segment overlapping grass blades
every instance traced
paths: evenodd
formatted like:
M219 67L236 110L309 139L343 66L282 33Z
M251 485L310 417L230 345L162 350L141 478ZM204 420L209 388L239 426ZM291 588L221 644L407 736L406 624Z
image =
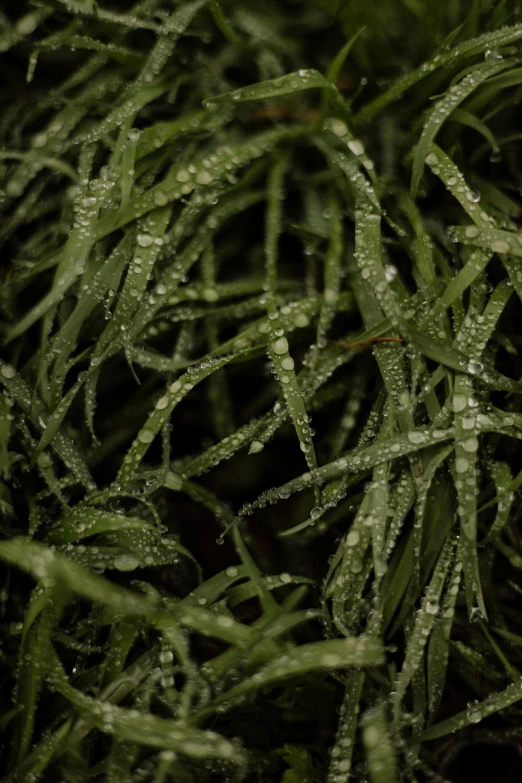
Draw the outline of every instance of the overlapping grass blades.
M522 240L520 230L521 26L516 3L351 2L301 0L285 3L142 0L134 5L46 0L33 8L1 11L0 46L8 79L0 122L0 338L0 522L3 708L0 721L11 748L0 757L2 780L140 781L329 783L452 780L459 750L484 738L518 747L522 624L520 506Z

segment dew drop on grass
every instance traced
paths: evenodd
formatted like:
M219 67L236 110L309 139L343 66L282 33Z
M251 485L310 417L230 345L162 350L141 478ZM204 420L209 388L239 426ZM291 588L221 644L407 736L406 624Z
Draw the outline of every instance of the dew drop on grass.
M340 138L348 134L348 129L346 125L343 121L339 119L334 119L331 124L331 129L334 134Z
M474 724L480 722L482 718L480 707L477 703L469 705L466 712L469 721Z
M16 376L16 370L10 365L6 365L8 364L2 366L1 370L1 374L7 379L10 379Z
M304 313L298 313L294 318L294 322L295 326L299 328L303 328L309 325L309 320L308 316Z
M213 179L212 175L206 170L202 170L198 172L195 178L196 182L201 185L208 185L212 183Z
M43 133L37 133L33 138L31 144L32 148L38 149L46 145L48 138L47 134Z
M475 375L482 371L483 367L482 363L478 361L474 360L470 360L467 367L468 372L472 375Z
M362 142L357 139L353 139L348 141L347 145L351 152L355 155L359 156L365 153L364 146Z
M169 201L168 197L164 192L160 191L156 191L154 194L154 203L158 206L165 206L168 202Z
M462 448L469 453L473 453L477 451L478 447L478 439L475 437L466 438L462 444Z
M130 555L123 555L117 556L114 560L114 565L116 569L123 572L130 571L134 570L139 567L139 560L136 556Z
M149 444L154 440L155 434L152 430L144 429L139 432L138 437L138 441L144 444Z
M264 445L261 441L257 440L253 440L250 445L248 454L254 454L259 452L263 450L264 446Z
M348 534L346 538L346 544L348 547L352 547L356 546L359 542L360 538L360 534L357 530L353 530L348 533Z
M455 468L457 473L464 473L468 470L469 466L469 463L467 459L463 457L458 457L455 461Z
M416 444L420 444L424 443L426 439L426 435L424 433L416 431L412 431L408 433L408 439L411 443Z
M287 353L289 347L287 339L282 337L275 341L273 348L274 352L278 355L283 355Z
M140 247L145 248L149 247L154 243L154 238L151 234L145 233L141 233L137 235L137 242Z
M498 239L500 240L493 240L490 245L490 248L493 252L503 254L509 253L510 249L510 245L507 241Z
M458 413L462 411L466 408L467 404L467 399L465 395L459 394L454 394L452 401L453 411Z

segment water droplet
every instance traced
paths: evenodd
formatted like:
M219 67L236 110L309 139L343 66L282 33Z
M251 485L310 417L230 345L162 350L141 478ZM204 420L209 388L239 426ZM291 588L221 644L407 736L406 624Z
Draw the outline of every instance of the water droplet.
M453 411L458 413L462 411L466 408L467 404L467 399L465 395L461 394L454 394L453 396L452 403Z
M137 242L140 247L145 248L149 247L154 243L154 238L151 234L147 233L141 233L137 235Z
M349 547L353 547L357 545L360 539L360 535L358 531L356 530L351 530L348 534L346 538L346 545Z
M294 322L295 326L299 328L303 328L309 325L309 319L307 315L303 313L298 313L294 318Z
M196 182L201 185L208 185L212 183L213 179L212 175L206 170L202 170L198 172L195 178Z
M286 338L280 337L273 345L273 349L275 354L279 355L283 355L287 353L289 348L288 342Z
M139 560L136 556L132 555L123 555L117 556L114 560L114 567L120 571L130 571L134 570L139 567Z
M157 206L165 206L168 202L169 201L168 197L164 192L160 191L156 191L154 194L154 201Z
M469 467L469 463L467 459L463 457L458 457L455 461L455 468L457 473L463 473L467 471Z
M38 133L32 138L31 146L36 149L41 148L47 143L48 138L47 134L43 133Z
M157 400L155 407L159 410L163 410L168 407L169 402L169 398L165 395L164 395Z
M420 432L416 431L412 431L408 433L408 439L411 443L416 444L421 444L425 442L426 438L425 433Z
M356 139L352 139L347 142L348 147L353 154L358 156L364 154L364 145L360 140Z
M181 169L176 175L176 180L181 183L185 183L189 181L191 178L190 172L187 170Z
M331 123L331 129L334 134L339 137L343 137L348 133L348 129L346 125L342 120L338 119L334 119Z
M254 454L259 452L263 450L265 444L258 440L253 440L250 445L248 453L250 454Z
M1 368L1 373L6 379L10 379L16 376L16 370L10 365L5 364Z
M469 453L473 453L477 451L478 447L478 440L475 436L467 438L463 441L462 447L465 451Z
M470 360L468 364L467 369L470 374L475 375L482 371L483 370L483 366L481 362L474 360Z
M508 242L504 240L499 239L497 240L493 240L490 245L491 250L496 253L504 254L510 252L510 246Z

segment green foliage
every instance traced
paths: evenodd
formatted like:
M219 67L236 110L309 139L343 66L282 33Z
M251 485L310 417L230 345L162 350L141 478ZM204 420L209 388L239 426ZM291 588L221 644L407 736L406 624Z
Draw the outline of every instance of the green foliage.
M2 734L0 779L6 783L49 781L319 783L457 780L461 749L495 743L518 750L522 699L522 555L519 444L522 434L520 131L522 25L516 0L435 3L422 0L243 2L141 0L133 6L116 0L45 0L0 11L2 73L0 132L0 505ZM507 753L501 780L514 779Z

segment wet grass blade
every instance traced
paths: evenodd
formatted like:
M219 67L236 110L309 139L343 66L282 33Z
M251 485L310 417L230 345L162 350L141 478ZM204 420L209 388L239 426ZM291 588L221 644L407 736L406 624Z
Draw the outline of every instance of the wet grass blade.
M436 103L425 122L422 134L415 148L412 171L411 190L412 197L416 195L421 180L423 164L431 145L444 122L458 106L476 90L485 81L510 65L510 61L502 62L486 62L480 69L474 69L457 84L452 87L441 100Z

